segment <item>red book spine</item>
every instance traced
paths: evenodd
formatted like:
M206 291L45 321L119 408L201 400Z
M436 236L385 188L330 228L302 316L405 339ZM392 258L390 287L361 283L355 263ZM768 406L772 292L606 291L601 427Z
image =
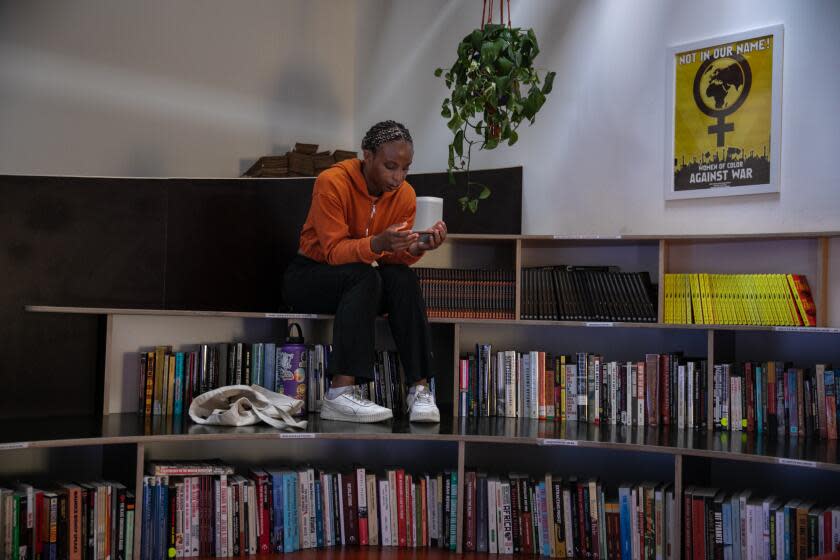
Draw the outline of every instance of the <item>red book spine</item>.
M705 503L703 498L696 498L692 500L692 530L693 558L706 558L705 543L706 536L705 523Z
M398 469L396 473L397 499L397 524L398 542L399 546L404 547L407 545L406 532L406 507L405 484L405 474L402 469Z
M666 354L660 355L660 374L661 378L660 397L662 401L661 407L662 421L662 425L670 425L671 412L670 391L671 387L670 370L670 357Z
M427 486L426 477L420 479L420 500L421 506L420 510L421 514L421 539L420 546L427 546L429 542L428 531L428 523L427 510L428 506L427 499Z
M744 367L746 390L747 418L747 431L752 433L755 429L755 371L752 362L745 362Z
M41 520L45 519L45 499L42 491L36 491L34 495L35 501L35 518L33 523L34 541L34 552L39 558L42 553L43 547L43 541L45 537L44 525Z
M412 493L413 485L413 476L407 473L405 476L406 526L406 534L407 546L412 547L417 546L414 541L415 513L415 509L414 498Z
M683 509L683 558L688 559L692 558L692 497L690 491L685 493L684 492Z
M647 393L645 403L647 411L647 421L649 426L657 426L659 422L659 392L659 354L646 354L646 379Z
M531 490L531 485L528 478L522 478L522 491L521 495L524 496L523 520L524 548L526 553L530 554L539 551L535 550L537 546L534 542L533 509L535 505L532 498L533 494Z
M578 508L578 527L581 555L585 557L589 552L588 548L586 545L587 540L586 537L586 525L585 521L586 517L585 513L584 496L584 490L583 483L578 483L577 488L577 494L578 498L577 502Z

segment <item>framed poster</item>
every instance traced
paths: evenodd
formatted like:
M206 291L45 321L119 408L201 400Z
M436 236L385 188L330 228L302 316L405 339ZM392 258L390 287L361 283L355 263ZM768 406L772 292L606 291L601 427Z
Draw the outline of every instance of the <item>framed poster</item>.
M779 183L783 26L777 25L745 32L671 47L668 53L666 128L666 181L665 198L669 200L779 192Z

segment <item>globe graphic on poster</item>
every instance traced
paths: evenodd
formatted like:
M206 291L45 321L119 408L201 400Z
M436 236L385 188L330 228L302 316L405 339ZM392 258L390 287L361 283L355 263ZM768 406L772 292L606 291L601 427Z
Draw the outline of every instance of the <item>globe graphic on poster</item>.
M737 103L741 97L745 95L748 90L744 86L747 81L742 64L732 58L725 57L714 60L705 68L700 79L698 91L699 97L702 102L710 112L725 111Z

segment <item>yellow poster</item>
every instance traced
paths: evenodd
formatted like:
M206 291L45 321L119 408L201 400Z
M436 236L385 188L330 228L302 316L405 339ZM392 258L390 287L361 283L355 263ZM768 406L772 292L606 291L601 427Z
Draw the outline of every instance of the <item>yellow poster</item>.
M673 52L674 76L673 149L673 192L707 189L722 190L731 187L746 187L771 184L772 158L778 157L772 146L774 95L780 95L774 88L774 53L776 37L772 32L734 40ZM720 194L741 194L734 191Z

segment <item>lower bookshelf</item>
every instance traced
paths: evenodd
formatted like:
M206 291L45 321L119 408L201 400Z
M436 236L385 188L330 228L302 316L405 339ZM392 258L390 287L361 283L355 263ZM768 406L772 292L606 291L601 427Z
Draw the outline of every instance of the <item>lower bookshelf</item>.
M462 552L465 534L465 473L475 472L498 476L521 473L537 480L550 473L559 478L597 479L611 498L621 484L664 483L679 497L688 488L714 488L730 493L751 487L757 495L814 500L825 505L840 504L840 459L836 441L792 437L770 438L753 435L612 426L491 418L478 419L445 417L439 425L415 425L399 420L368 426L325 421L311 415L305 432L281 432L266 426L231 428L199 426L188 421L179 426L165 420L150 424L134 414L115 414L96 419L65 419L7 422L0 434L0 480L25 480L36 486L60 480L115 480L142 497L143 479L150 461L219 459L246 473L252 468L312 466L331 471L358 464L377 474L396 466L415 473L447 471L457 473L457 552ZM294 552L299 557L349 558L362 553L358 548ZM386 547L379 553L396 558L408 553L434 559L449 554L445 551L421 549L394 550ZM137 499L135 518L142 519L143 503ZM140 524L135 526L135 542L141 542ZM677 518L681 519L681 503L676 500ZM679 531L673 544L679 548Z

